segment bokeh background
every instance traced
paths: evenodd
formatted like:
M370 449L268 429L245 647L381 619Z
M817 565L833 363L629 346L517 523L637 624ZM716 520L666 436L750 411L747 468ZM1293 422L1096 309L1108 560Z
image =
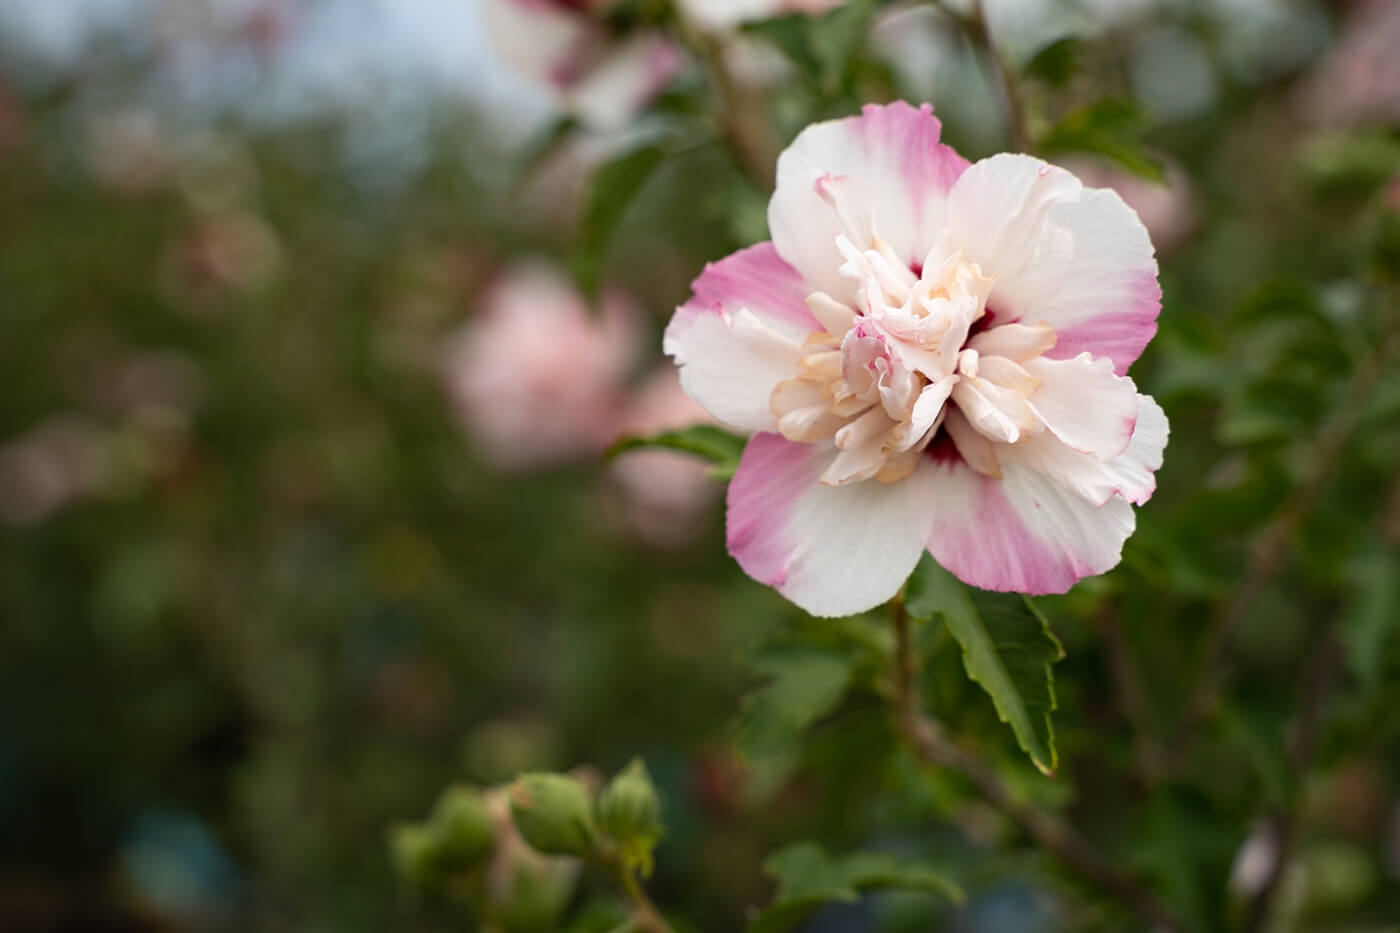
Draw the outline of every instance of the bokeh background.
M798 837L919 854L945 864L970 890L968 906L881 897L818 914L810 931L1126 929L954 780L921 776L895 751L879 700L858 694L801 740L780 734L744 751L744 693L764 679L754 652L814 625L736 568L723 552L722 486L681 453L601 454L616 436L696 421L660 352L660 329L704 263L765 236L763 167L803 125L885 99L931 100L953 145L973 159L1008 147L1005 108L986 54L930 3L872 3L674 39L665 82L602 116L523 72L473 0L10 0L0 3L0 884L0 929L22 931L470 929L413 898L392 872L386 828L421 815L449 782L499 783L528 768L617 767L643 754L667 800L654 896L693 930L737 930L770 893L764 853ZM1058 667L1060 776L1036 776L947 648L930 662L929 703L1023 789L1143 872L1197 931L1240 927L1271 852L1291 855L1272 929L1385 930L1400 918L1400 307L1400 5L1386 0L985 0L990 33L1018 76L1033 138L1093 184L1118 186L1154 232L1165 294L1160 334L1133 374L1173 418L1166 464L1119 569L1042 605L1069 654ZM1193 688L1219 668L1220 695L1189 742L1180 736ZM627 14L667 31L666 4L639 4ZM736 85L722 101L712 81L716 60Z

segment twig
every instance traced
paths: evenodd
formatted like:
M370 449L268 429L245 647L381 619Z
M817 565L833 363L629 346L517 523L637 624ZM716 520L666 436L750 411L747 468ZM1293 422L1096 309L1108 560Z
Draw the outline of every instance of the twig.
M1178 748L1190 749L1201 725L1215 706L1226 675L1224 661L1231 635L1242 621L1264 587L1281 566L1298 526L1311 512L1341 458L1362 417L1374 389L1395 356L1400 353L1400 324L1375 343L1373 351L1356 367L1344 401L1317 434L1311 467L1275 520L1257 538L1249 556L1242 581L1216 615L1208 635L1198 678L1186 708L1186 717L1179 731ZM1184 752L1179 757L1183 761L1188 757Z
M1108 664L1121 707L1131 727L1137 765L1143 781L1149 786L1158 783L1166 774L1166 755L1152 720L1151 712L1141 677L1124 637L1118 617L1114 614L1112 604L1107 602L1102 610L1095 614L1094 621L1106 651Z
M924 715L918 705L916 689L918 666L911 644L909 620L900 596L892 604L895 641L893 705L898 732L923 764L952 770L967 779L982 797L1014 821L1040 846L1099 889L1114 896L1142 916L1171 929L1180 929L1172 915L1147 887L1107 859L1091 842L1052 814L1013 795L992 767L972 752L949 740L937 722Z
M1324 623L1320 646L1312 652L1304 684L1304 700L1301 706L1300 720L1291 745L1289 759L1297 779L1301 784L1308 770L1320 728L1321 710L1338 672L1340 646L1330 623ZM1245 927L1246 933L1257 933L1267 929L1295 845L1301 800L1296 799L1290 807L1273 817L1270 825L1276 846L1276 853L1263 884L1250 904Z
M996 47L990 34L981 0L972 0L970 12L966 14L948 7L943 0L932 0L932 5L958 24L971 41L989 60L995 72L1006 111L1009 138L1013 149L1022 152L1030 151L1030 139L1026 124L1025 108L1017 79L1004 57Z
M635 872L620 859L609 859L607 863L626 896L631 902L630 921L640 933L675 933L672 928L654 904L637 878Z
M776 146L767 138L770 134L765 117L761 113L755 120L750 113L753 104L730 72L724 58L724 48L721 42L693 25L678 6L675 11L678 34L684 44L700 62L714 93L715 106L713 115L718 135L739 166L758 189L766 193L774 188L776 177Z

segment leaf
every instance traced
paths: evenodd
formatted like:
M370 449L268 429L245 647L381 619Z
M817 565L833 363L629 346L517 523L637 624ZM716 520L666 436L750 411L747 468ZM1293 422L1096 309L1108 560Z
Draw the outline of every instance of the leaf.
M1082 45L1081 40L1075 37L1063 37L1048 44L1035 54L1024 69L1026 76L1038 79L1054 87L1062 87L1079 71L1078 54Z
M648 436L627 436L620 439L605 453L605 458L609 460L629 451L648 448L665 448L687 452L707 460L712 464L711 475L721 479L731 479L737 468L747 439L714 425L700 424L682 429L662 432Z
M1037 608L1024 596L1004 598L984 593L980 609L965 587L926 554L906 586L905 607L912 618L927 620L939 615L963 649L964 669L991 696L1000 720L1010 725L1020 745L1040 771L1052 775L1058 763L1050 714L1056 707L1051 665L1063 657L1063 649Z
M1348 667L1364 691L1372 693L1382 686L1390 647L1400 629L1400 574L1395 573L1400 566L1394 554L1378 549L1365 553L1353 563L1350 573L1354 596L1343 618L1339 633Z
M748 933L782 933L795 927L809 914L825 904L856 902L864 891L890 888L928 893L944 897L956 903L962 903L964 895L959 886L935 867L924 862L907 862L885 853L857 853L833 859L818 843L800 842L784 847L771 855L764 863L765 872L776 879L778 888L775 899L748 928Z
M751 662L755 670L772 678L767 685L749 696L739 742L744 755L753 758L779 751L812 724L835 709L844 695L851 679L852 663L849 657L837 653L795 648L763 655Z
M600 283L603 261L615 230L630 204L665 157L666 153L660 145L650 144L634 150L604 165L595 173L581 222L577 246L571 261L571 267L582 291L591 297L597 294Z
M1072 112L1050 129L1040 141L1040 148L1048 154L1064 152L1089 152L1105 156L1135 174L1160 182L1165 180L1165 170L1161 162L1143 152L1141 137L1147 123L1141 110L1130 102L1104 100Z

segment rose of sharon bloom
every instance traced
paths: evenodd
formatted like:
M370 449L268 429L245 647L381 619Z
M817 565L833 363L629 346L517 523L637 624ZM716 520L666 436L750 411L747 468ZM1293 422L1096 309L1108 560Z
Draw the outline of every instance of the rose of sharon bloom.
M622 128L678 74L683 63L679 50L659 33L639 32L623 38L611 36L597 16L614 2L608 0L483 0L482 6L493 42L507 64L522 76L556 92L563 107L586 124L603 130Z
M680 0L680 4L689 19L703 28L710 30L729 29L747 22L777 17L793 13L816 15L825 13L843 4L846 0Z
M863 116L812 125L781 155L768 216L772 239L706 267L666 330L664 350L680 364L683 387L720 421L753 433L727 495L727 546L744 570L815 615L841 615L868 609L894 596L925 550L960 579L980 588L1036 594L1063 592L1079 579L1114 567L1136 520L1131 506L1150 497L1168 433L1163 411L1124 374L1154 333L1161 298L1148 232L1114 191L1087 189L1068 172L1028 156L1001 154L971 165L939 140L941 126L929 107L867 106Z
M492 462L505 467L541 467L599 453L620 431L624 379L636 350L636 311L621 294L604 294L602 315L592 313L579 293L550 267L526 265L512 269L487 293L482 308L448 343L443 370L450 397L466 427Z

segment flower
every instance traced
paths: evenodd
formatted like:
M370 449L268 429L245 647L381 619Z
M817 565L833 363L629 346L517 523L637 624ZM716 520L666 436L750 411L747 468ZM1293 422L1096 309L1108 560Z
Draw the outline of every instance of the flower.
M688 18L704 29L716 31L733 28L747 22L796 13L811 15L823 14L843 4L846 0L680 0L680 4Z
M520 75L555 92L563 108L591 127L605 130L622 128L678 74L684 62L678 47L656 32L638 31L624 37L613 36L598 17L613 3L608 0L482 0L487 27L502 58Z
M637 312L629 300L616 293L605 293L601 315L590 312L582 296L549 266L522 265L511 269L487 294L482 308L448 343L444 361L444 375L450 397L464 423L492 462L503 467L540 467L600 453L619 431L625 378L635 353Z
M1168 429L1163 411L1124 374L1155 332L1161 296L1148 232L1115 192L1085 188L1072 174L1027 155L1002 154L971 164L938 140L941 126L930 110L899 102L805 129L780 158L768 216L773 238L706 267L667 327L663 349L680 364L682 386L718 420L753 433L727 495L728 550L746 572L817 616L868 610L895 595L924 550L966 583L987 589L1038 594L1064 592L1079 579L1114 567L1136 519L1131 505L1151 497Z

